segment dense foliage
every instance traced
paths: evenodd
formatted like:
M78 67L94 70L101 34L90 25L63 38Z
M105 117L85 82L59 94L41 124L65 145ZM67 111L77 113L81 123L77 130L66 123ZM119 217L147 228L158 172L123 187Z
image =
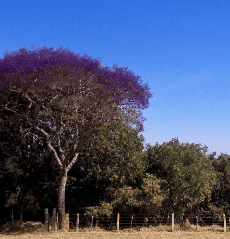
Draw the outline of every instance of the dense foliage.
M173 139L169 142L161 145L149 146L147 152L143 152L143 137L139 136L136 131L118 122L113 125L104 125L91 139L82 152L79 158L79 165L74 165L69 175L67 183L67 208L73 211L79 211L79 207L86 207L86 214L110 215L118 212L129 215L141 213L152 212L156 215L165 215L170 209L181 215L192 208L196 210L204 208L204 203L208 203L205 209L222 213L229 209L228 205L229 155L223 154L216 159L207 159L201 145L189 144L182 144L177 140ZM1 150L1 192L2 213L5 207L23 210L34 210L46 207L54 207L57 194L57 185L59 181L59 172L54 162L49 160L50 154L39 139L28 134L22 145L20 139L20 127L10 124L1 131L2 138L0 142ZM144 172L151 172L153 175ZM215 175L218 176L215 182Z
M6 216L4 211L9 212L9 209L12 209L23 212L27 211L34 212L45 207L52 207L55 200L56 202L58 181L60 177L58 169L54 161L48 160L51 156L48 150L44 146L39 138L36 138L29 134L22 140L22 134L20 130L20 124L14 124L11 121L0 130L0 153L1 157L0 166L0 173L1 177L0 184L0 193L1 195L0 200L1 204L0 209L2 213L2 217Z
M214 167L218 178L217 182L214 186L214 188L212 196L212 200L211 200L214 206L223 208L222 209L222 211L230 211L230 196L229 198L230 190L230 186L229 188L230 182L230 155L221 153L223 154L219 155L217 159L212 159L212 164Z
M163 190L167 193L167 198L164 203L164 213L172 211L175 211L178 215L183 216L184 212L192 207L196 207L203 201L211 199L212 191L213 187L216 182L216 174L210 160L202 153L203 149L200 144L182 144L176 139L172 139L170 142L159 145L158 143L154 146L149 146L147 150L148 160L148 172L153 174L160 178L167 180L162 186Z
M84 195L84 205L96 205L103 200L110 197L109 189L116 188L120 188L126 185L135 186L133 187L140 186L142 182L146 168L146 159L145 154L142 153L143 147L143 137L134 130L126 126L120 122L115 123L110 125L106 124L101 127L99 132L94 135L79 155L78 165L74 165L69 175L71 179L71 183L67 184L67 194L69 193L68 198L73 198L79 206L80 200L80 195ZM72 192L70 194L68 189Z
M147 173L143 179L143 182L140 188L135 188L128 186L123 186L122 188L114 189L112 191L112 195L111 200L102 201L99 206L87 207L86 214L95 216L97 215L101 216L101 215L110 217L114 214L120 213L124 215L143 214L141 215L148 214L153 214L158 215L159 213L161 204L164 198L164 194L160 188L160 183L163 181Z
M111 125L105 124L98 133L94 135L81 153L78 161L78 165L74 165L69 175L66 188L67 200L67 208L76 211L83 206L97 205L104 200L108 201L113 198L114 190L128 186L137 187L141 187L146 169L146 158L143 152L143 137L134 130L118 122ZM0 141L2 157L2 164L5 160L8 164L3 165L2 170L5 170L3 177L1 192L4 196L1 205L24 212L30 210L42 209L46 207L56 207L57 186L59 181L60 173L57 167L53 161L48 159L52 156L45 147L43 142L37 137L27 136L22 144L14 146L13 142L16 140L20 142L20 129L16 132L9 128L5 127L1 130L1 134L7 136ZM14 131L18 138L13 135ZM11 134L13 137L6 137Z

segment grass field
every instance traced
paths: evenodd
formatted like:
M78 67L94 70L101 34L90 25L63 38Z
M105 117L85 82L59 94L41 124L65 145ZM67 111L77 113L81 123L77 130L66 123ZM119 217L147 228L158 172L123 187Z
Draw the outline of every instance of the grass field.
M141 239L151 239L149 238L158 239L182 239L196 238L207 239L230 238L230 232L222 233L224 232L188 232L177 231L173 232L72 232L66 233L62 232L36 233L30 233L10 235L0 235L0 238L13 239L17 238L18 239L50 239L48 238L55 239L92 239Z
M208 227L199 227L196 230L196 226L192 225L190 229L186 231L181 230L180 225L175 225L175 231L171 232L171 226L146 227L142 227L137 229L125 229L118 232L113 232L104 230L100 228L95 227L91 228L80 229L76 232L65 232L57 231L59 232L51 231L49 232L45 231L43 225L39 228L35 229L29 228L24 228L21 230L8 231L6 230L0 234L0 238L13 239L50 239L48 238L55 239L104 239L151 239L149 238L158 239L183 239L196 238L207 239L230 238L230 231L228 227L226 233L223 232L223 227L218 226L216 225Z

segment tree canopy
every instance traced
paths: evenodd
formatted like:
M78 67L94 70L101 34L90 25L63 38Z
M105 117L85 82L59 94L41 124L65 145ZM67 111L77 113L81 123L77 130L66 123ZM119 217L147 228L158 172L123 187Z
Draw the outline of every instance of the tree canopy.
M148 172L166 180L166 183L162 185L163 189L167 192L167 200L165 200L164 205L166 211L173 210L180 215L183 215L186 209L193 207L194 208L206 199L210 201L213 187L216 182L216 174L210 160L205 157L203 149L205 148L198 144L181 144L178 139L172 139L170 142L159 145L158 143L154 146L149 146L147 150L148 164Z
M117 120L124 120L124 115L129 115L131 111L142 110L148 107L151 94L147 84L142 84L140 77L136 75L126 67L118 67L115 63L112 68L102 65L98 59L94 59L86 55L82 56L72 52L68 49L60 48L56 50L52 48L43 47L38 49L32 48L28 50L24 48L20 49L16 52L6 53L0 61L0 69L1 73L0 84L0 120L1 125L8 121L21 122L27 126L21 129L24 136L28 134L36 134L43 139L46 146L55 160L62 175L59 188L58 198L59 223L62 224L62 215L65 211L65 188L68 172L76 161L81 150L94 133L98 131L100 127L103 123L111 123ZM127 117L128 121L127 124L137 124L140 131L143 127L141 114L137 114L132 117Z
M214 189L212 195L212 203L217 207L221 207L226 210L230 211L230 200L229 196L230 190L229 186L230 182L230 155L222 153L216 158L218 159L213 159L212 154L210 156L212 160L211 162L215 169L218 178L216 184L214 185Z
M88 199L83 200L86 202L92 197L94 203L90 205L97 205L97 203L106 197L109 201L109 191L119 188L121 188L125 185L136 187L140 186L143 180L146 168L146 155L142 152L143 148L143 137L134 130L126 126L121 122L117 122L112 124L105 124L101 127L100 131L93 135L93 136L88 143L82 150L78 160L78 164L73 166L69 176L73 177L76 181L71 183L70 189L73 187L82 193L74 193L74 195L87 194ZM81 183L76 183L81 179ZM95 195L97 195L97 200L95 200ZM81 190L78 186L81 185ZM70 190L75 192L77 190ZM82 187L83 184L86 187Z

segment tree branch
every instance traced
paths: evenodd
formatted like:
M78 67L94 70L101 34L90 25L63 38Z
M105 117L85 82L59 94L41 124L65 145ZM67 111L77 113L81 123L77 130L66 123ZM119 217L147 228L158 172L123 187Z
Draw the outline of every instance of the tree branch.
M48 107L47 109L42 103L39 105L29 97L27 93L23 92L22 97L28 101L29 101L29 105L28 108L31 108L32 104L33 105L38 107L39 106L41 106L42 109L46 111L48 111Z
M5 104L2 108L2 111L8 111L17 115L18 117L20 114L13 110L8 108Z
M3 110L5 110L14 113L15 115L20 117L21 119L24 118L30 127L34 129L37 132L42 134L43 136L48 149L49 149L51 153L56 160L59 168L62 169L63 167L63 165L56 151L53 147L50 142L48 133L47 133L41 128L37 126L38 116L39 105L29 97L27 93L23 92L21 96L29 102L29 104L28 108L31 108L31 106L34 106L34 111L33 118L34 116L34 121L32 124L30 121L27 117L23 116L22 116L15 111L11 109L10 110L7 106L3 106ZM55 132L56 130L56 126L54 127L50 127L48 124L48 127L51 132ZM48 111L48 109L41 104L41 106L43 109ZM21 91L11 90L11 91L19 93L21 93ZM63 162L65 158L63 154L61 158ZM64 151L60 148L59 148L61 153L64 153ZM44 123L43 121L39 120L39 122Z
M83 137L84 133L82 133L80 134L78 144L75 143L74 146L74 150L65 157L65 162L69 162L67 161L69 160L74 157L75 157L76 153L80 151L83 146L91 137L93 133L94 133L99 129L93 128L95 129L92 129L88 132L90 132L87 137Z
M73 147L74 149L75 150L77 146L78 142L78 136L79 138L78 133L78 126L76 124L76 139Z
M61 154L64 154L64 152L62 148L61 149L60 136L59 133L57 139L58 149Z
M38 122L40 122L42 124L46 124L46 125L51 133L52 133L56 132L57 128L56 126L52 127L50 127L47 123L42 121L43 120L38 120Z
M67 172L70 170L72 166L76 161L78 157L79 153L76 153L75 155L67 167Z
M56 151L51 144L49 139L49 135L42 129L38 127L39 126L32 124L27 118L27 123L36 131L39 133L41 133L43 136L48 149L49 149L54 158L56 159L58 166L61 170L63 169L63 165L59 158L59 157Z
M52 105L50 104L60 95L56 95L53 99L51 99L49 103L46 105L48 106Z

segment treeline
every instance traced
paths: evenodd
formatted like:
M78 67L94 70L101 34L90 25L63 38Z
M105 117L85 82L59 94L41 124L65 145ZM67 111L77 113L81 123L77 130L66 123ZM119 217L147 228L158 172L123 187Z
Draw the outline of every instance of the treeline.
M204 205L210 205L205 210L217 210L226 212L229 208L228 188L229 182L229 155L222 155L216 159L214 154L207 155L207 148L199 144L182 144L176 138L165 144L144 147L144 137L139 133L143 131L143 121L142 110L149 108L149 100L152 95L148 84L142 83L141 77L136 75L126 67L119 67L116 63L111 67L103 66L99 59L94 59L86 55L82 56L61 47L56 50L46 47L36 48L27 49L23 48L11 53L7 52L0 61L0 172L0 217L5 217L9 209L18 210L22 212L56 207L58 211L59 228L62 228L65 211L70 209L77 212L81 208L85 208L85 213L107 215L118 212L124 214L151 213L165 215L173 211L180 216L186 213L204 209Z
M77 161L69 173L66 188L66 210L77 211L81 208L85 208L85 214L110 215L117 212L124 214L152 213L162 216L172 212L181 217L185 214L197 212L201 210L215 211L221 213L230 211L229 185L230 181L230 155L222 154L215 159L215 153L207 154L207 147L199 144L180 143L177 138L163 144L149 145L144 149L144 137L136 130L118 121L111 124L103 124L100 129L90 140L81 151ZM60 180L60 172L50 153L45 146L44 140L33 132L22 138L23 123L7 123L0 129L0 153L1 157L0 164L0 217L4 218L10 209L18 210L22 212L29 211L33 212L40 209L57 207L57 191Z

